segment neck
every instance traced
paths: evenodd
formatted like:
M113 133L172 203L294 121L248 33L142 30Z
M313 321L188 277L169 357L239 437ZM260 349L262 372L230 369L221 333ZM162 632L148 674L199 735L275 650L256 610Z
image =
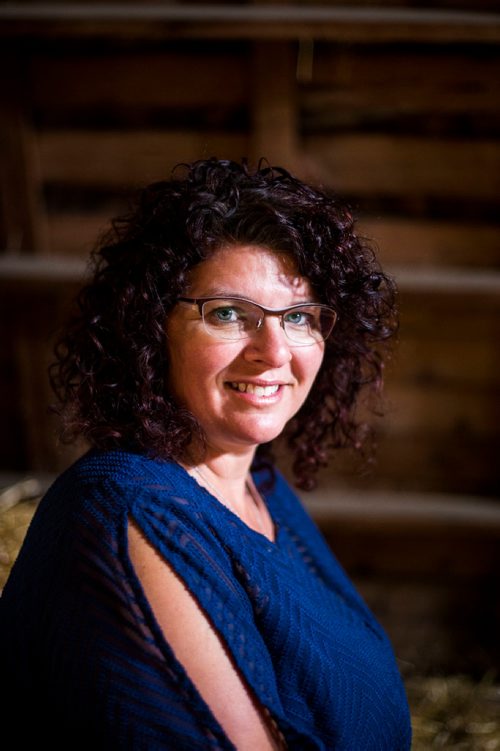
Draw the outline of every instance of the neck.
M251 460L242 461L230 460L228 455L215 459L196 462L192 460L182 463L188 473L215 498L243 520L248 526L264 535L272 542L275 538L274 525L268 511L265 503L255 486L249 472Z
M205 462L199 462L185 467L190 474L213 495L223 503L237 513L243 509L246 503L250 478L248 466L238 468L237 472L233 466L231 473L226 466L221 467L216 465Z
M255 453L255 448L239 452L223 452L208 444L202 449L190 447L182 464L189 471L194 467L201 469L202 473L206 474L211 481L236 486L240 483L242 488L249 476L250 469Z

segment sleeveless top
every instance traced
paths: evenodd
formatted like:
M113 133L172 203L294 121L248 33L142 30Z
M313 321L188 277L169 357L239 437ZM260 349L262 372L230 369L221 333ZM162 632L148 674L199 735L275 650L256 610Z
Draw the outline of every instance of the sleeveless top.
M122 451L92 452L81 458L55 481L38 507L0 599L0 650L2 682L8 690L10 704L3 708L2 733L17 716L14 738L26 733L57 748L149 751L234 748L163 636L128 556L127 524L132 519L183 580L223 639L240 673L277 724L289 748L299 751L409 751L411 743L410 717L405 692L389 640L339 564L316 525L278 471L272 489L263 491L277 533L274 543L250 528L176 464ZM253 473L258 489L263 490L263 473Z

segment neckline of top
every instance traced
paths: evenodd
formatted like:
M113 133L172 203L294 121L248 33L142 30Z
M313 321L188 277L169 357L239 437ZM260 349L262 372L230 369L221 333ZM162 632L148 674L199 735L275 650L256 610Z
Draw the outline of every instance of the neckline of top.
M275 538L271 539L261 532L251 527L242 519L229 507L222 502L211 490L203 485L180 464L176 465L181 469L188 479L188 482L192 483L210 498L212 507L230 518L235 523L249 534L264 542L273 548L277 547L281 530L281 526L277 520L268 498L259 488L258 491L265 503L273 525ZM253 482L257 485L255 479L255 475L251 473Z

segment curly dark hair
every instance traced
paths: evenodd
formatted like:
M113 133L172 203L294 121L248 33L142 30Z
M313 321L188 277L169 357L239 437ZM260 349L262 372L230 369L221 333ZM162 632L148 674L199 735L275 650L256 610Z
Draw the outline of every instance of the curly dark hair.
M366 425L355 413L361 390L381 391L385 344L397 329L396 292L393 280L384 274L369 243L356 234L351 210L333 194L305 183L282 168L261 163L252 171L247 163L213 158L176 166L170 178L139 190L129 215L117 219L92 254L92 276L79 293L76 311L57 343L50 376L62 421L61 440L68 442L83 436L91 446L101 449L124 448L166 458L181 458L194 436L204 439L196 418L174 400L168 389L169 364L165 321L179 297L185 293L189 271L223 245L238 244L255 245L291 254L301 275L308 279L319 301L334 307L338 313L338 323L326 343L323 363L306 402L285 429L286 440L293 453L292 468L298 488L313 489L317 470L326 464L334 449L363 446ZM271 444L258 447L257 456L272 458Z

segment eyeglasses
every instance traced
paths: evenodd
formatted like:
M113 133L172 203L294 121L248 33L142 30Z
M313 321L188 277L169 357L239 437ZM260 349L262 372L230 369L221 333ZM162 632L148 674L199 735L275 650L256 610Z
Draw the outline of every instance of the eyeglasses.
M337 319L336 311L325 305L317 303L298 304L282 309L267 308L247 299L220 297L197 298L179 297L178 301L197 306L206 331L216 338L226 340L239 340L249 338L262 327L266 316L276 316L280 318L280 323L290 341L296 346L309 346L327 339L333 329Z

